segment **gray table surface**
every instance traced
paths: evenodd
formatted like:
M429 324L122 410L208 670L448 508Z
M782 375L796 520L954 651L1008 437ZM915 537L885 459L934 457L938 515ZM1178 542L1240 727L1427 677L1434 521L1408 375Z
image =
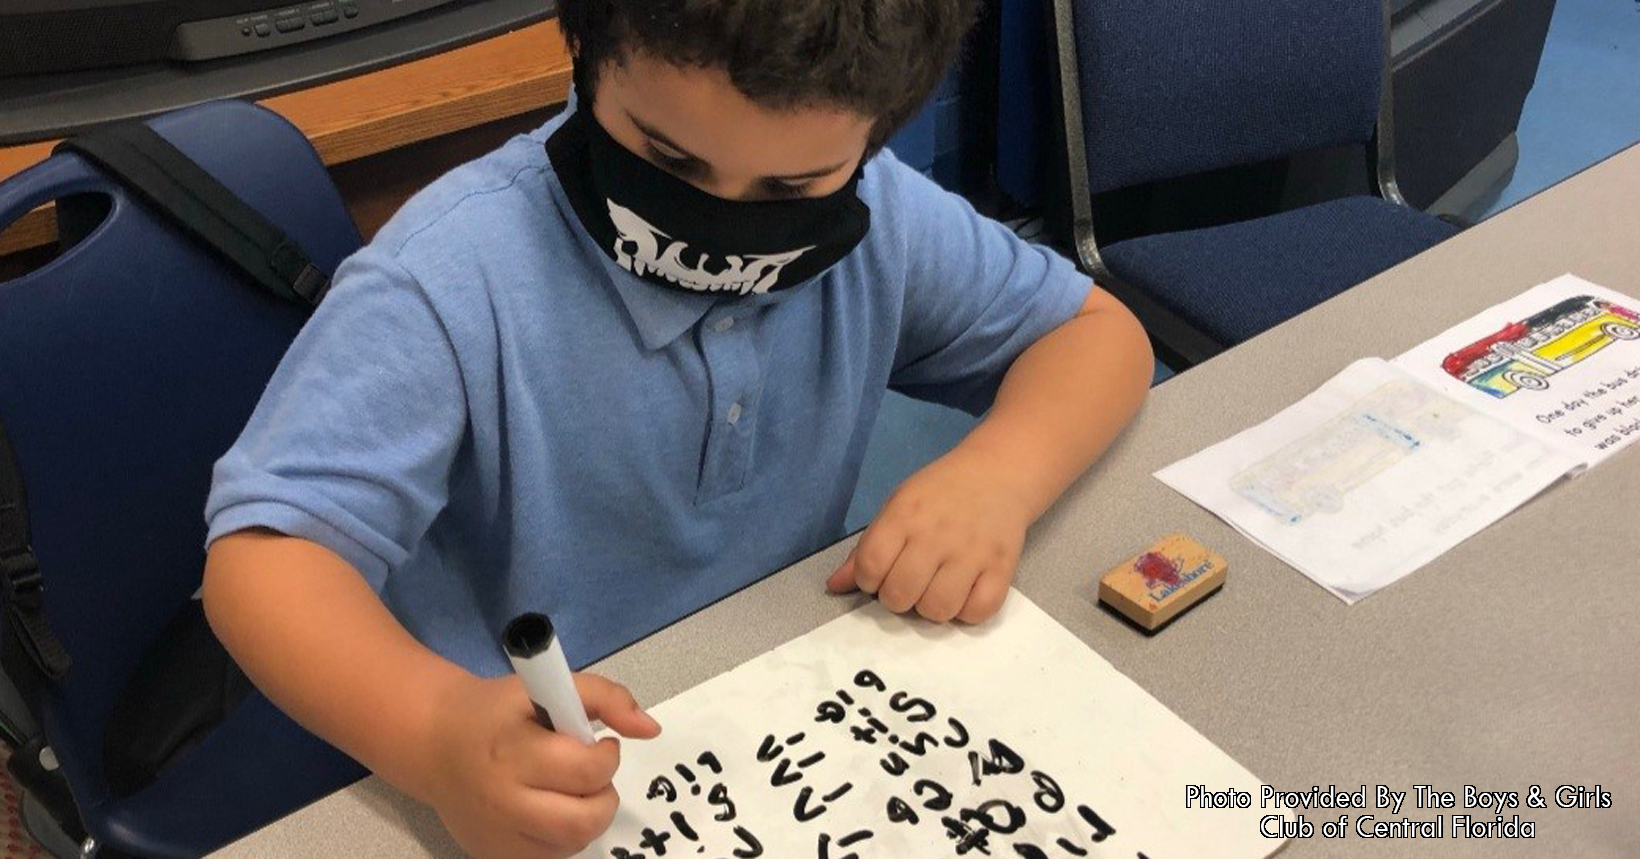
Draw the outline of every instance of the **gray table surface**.
M1294 840L1283 857L1388 856L1640 857L1640 444L1573 481L1564 482L1429 565L1355 606L1347 606L1151 476L1154 471L1273 415L1362 356L1394 356L1487 307L1565 272L1640 297L1640 146L1617 156L1156 389L1134 426L1031 532L1015 585L1063 625L1263 780L1281 789L1429 784L1461 795L1464 785L1525 793L1529 786L1600 785L1612 794L1613 808L1508 810L1536 823L1535 840L1495 840ZM652 703L668 698L851 610L860 600L826 596L822 579L844 557L851 540L816 554L594 666ZM218 851L220 859L346 856L357 859L461 856L432 813L372 777ZM1186 531L1226 556L1231 569L1225 590L1156 637L1143 638L1096 607L1097 574L1175 529ZM1409 800L1400 816L1430 819ZM1306 816L1318 824L1336 816L1314 811Z

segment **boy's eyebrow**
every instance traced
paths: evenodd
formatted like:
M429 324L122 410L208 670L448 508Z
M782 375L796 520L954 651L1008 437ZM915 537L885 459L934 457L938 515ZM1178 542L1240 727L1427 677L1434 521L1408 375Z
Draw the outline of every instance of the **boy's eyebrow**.
M705 163L705 159L698 157L663 134L628 112L627 116L642 133L669 148L674 150L686 158ZM843 161L832 165L800 173L765 177L766 180L795 183L832 174L844 167L849 162Z

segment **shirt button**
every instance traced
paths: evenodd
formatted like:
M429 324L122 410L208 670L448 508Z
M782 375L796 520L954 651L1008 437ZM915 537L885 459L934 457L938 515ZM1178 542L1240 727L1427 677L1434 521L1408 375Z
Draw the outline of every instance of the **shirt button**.
M718 333L722 333L728 331L735 323L735 318L732 316L726 316L718 321L713 325L713 329Z
M742 414L742 407L740 403L736 402L731 405L727 412L726 419L729 424L733 425L737 424Z

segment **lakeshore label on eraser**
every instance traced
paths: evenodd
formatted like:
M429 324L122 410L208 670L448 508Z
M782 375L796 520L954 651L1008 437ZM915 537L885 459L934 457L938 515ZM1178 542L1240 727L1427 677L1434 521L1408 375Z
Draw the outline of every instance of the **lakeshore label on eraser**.
M1182 532L1167 536L1143 552L1125 561L1102 576L1099 585L1099 598L1145 631L1153 633L1222 586L1227 573L1227 562L1222 558Z

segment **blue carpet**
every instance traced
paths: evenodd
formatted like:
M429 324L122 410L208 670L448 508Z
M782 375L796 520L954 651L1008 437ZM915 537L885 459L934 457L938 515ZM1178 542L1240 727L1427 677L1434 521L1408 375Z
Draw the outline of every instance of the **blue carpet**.
M1640 141L1640 3L1635 0L1558 0L1534 87L1527 100L1517 134L1521 153L1513 178L1487 215L1493 214L1609 156Z

